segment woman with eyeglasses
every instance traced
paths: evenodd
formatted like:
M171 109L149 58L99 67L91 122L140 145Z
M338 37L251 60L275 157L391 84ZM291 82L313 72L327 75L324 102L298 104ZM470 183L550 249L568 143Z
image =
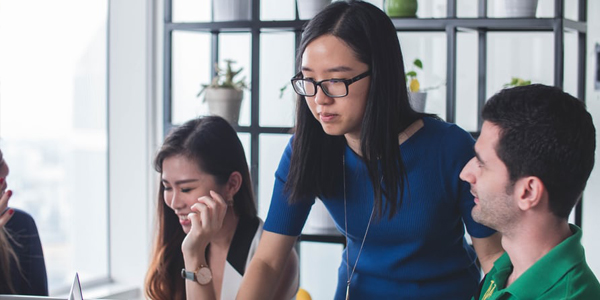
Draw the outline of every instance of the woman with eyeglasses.
M260 244L245 276L238 298L261 299L274 299L271 286L277 282L284 264L301 231L316 197L322 200L347 241L339 271L335 299L470 299L478 285L480 273L476 257L487 272L496 257L502 252L498 235L492 230L474 222L471 216L474 199L467 184L459 179L460 171L473 155L474 140L467 132L434 116L416 112L410 106L406 87L402 54L394 25L384 12L372 5L361 1L338 1L331 4L306 25L299 48L297 60L298 73L291 81L298 96L295 132L282 157L278 169L269 212ZM465 240L464 226L473 239L474 250Z
M258 216L248 167L244 150L235 130L221 117L209 116L190 120L169 133L155 158L155 168L160 174L161 182L158 195L157 208L158 229L151 262L146 279L145 294L150 299L234 299L248 263L255 252L262 233L263 222ZM281 280L270 287L275 293L277 299L292 299L298 289L297 255L293 252L281 269Z
M9 167L0 149L0 294L12 294L44 296L48 295L47 275L41 243L34 219L27 213L19 209L9 207L8 202L14 193L8 189L7 177L9 173Z

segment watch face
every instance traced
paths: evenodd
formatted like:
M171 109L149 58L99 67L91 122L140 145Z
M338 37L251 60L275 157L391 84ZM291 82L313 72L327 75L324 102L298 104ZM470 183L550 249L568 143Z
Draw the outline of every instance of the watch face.
M211 270L207 267L203 267L198 270L196 275L198 283L202 284L200 285L205 285L209 283L212 279L212 274Z

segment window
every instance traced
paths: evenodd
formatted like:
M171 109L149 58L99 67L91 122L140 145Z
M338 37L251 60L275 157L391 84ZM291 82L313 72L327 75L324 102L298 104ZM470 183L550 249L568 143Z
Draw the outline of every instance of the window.
M107 124L107 28L108 0L85 1L71 0L48 1L42 0L18 1L0 0L0 91L0 146L11 169L7 181L14 194L9 205L29 212L36 221L43 245L51 295L62 291L70 285L76 270L84 282L107 278L109 274L107 201L108 197Z

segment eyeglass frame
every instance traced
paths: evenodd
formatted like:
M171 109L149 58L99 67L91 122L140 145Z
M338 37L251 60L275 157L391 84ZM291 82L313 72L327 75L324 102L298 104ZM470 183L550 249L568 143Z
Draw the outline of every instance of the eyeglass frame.
M316 95L319 85L322 91L329 97L334 98L339 98L346 97L349 92L349 85L355 82L367 77L371 75L371 70L368 70L350 79L345 79L335 78L325 79L317 82L312 79L307 79L301 78L302 72L298 72L294 77L292 77L290 81L293 89L298 95L308 97L312 97ZM322 86L322 82L334 81L343 82L346 88L346 93L343 95L330 95ZM293 82L298 80L302 80L307 81L313 84L316 89L312 95L307 95L309 94L304 95L298 92Z

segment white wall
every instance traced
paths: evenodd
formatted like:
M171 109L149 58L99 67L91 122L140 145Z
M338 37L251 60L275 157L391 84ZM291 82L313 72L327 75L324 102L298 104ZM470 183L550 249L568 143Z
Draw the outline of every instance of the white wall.
M600 20L598 17L600 14L600 1L588 1L588 18L587 49L586 53L587 59L587 66L586 98L588 109L592 114L597 133L597 137L596 141L597 145L595 167L588 182L584 197L582 221L583 221L583 243L586 250L586 254L588 263L598 278L600 278L600 172L600 145L599 141L600 133L600 91L594 90L594 66L597 64L594 49L596 43L600 43Z
M139 0L110 1L109 22L109 129L110 233L110 269L112 277L116 282L141 287L147 268L152 236L152 214L154 210L154 173L151 166L156 129L161 123L155 119L156 95L154 80L155 34L153 27L158 18L154 18L155 8L155 1Z

